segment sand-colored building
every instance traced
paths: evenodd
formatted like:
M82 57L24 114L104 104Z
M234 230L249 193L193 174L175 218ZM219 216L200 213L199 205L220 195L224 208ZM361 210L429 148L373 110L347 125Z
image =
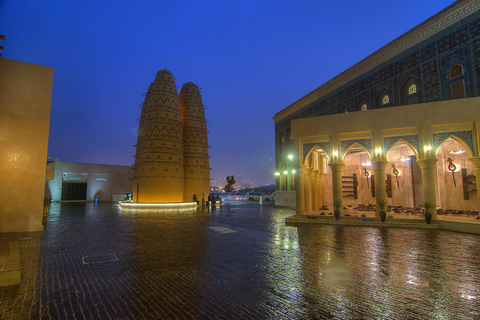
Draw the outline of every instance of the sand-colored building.
M279 112L275 116L276 173L277 177L276 204L296 207L297 214L314 212L325 205L332 209L333 199L342 199L345 206L357 207L361 205L375 204L379 199L385 199L390 206L415 207L426 201L444 210L479 211L479 194L476 189L476 179L480 174L480 151L478 127L480 119L480 1L462 0L456 2Z
M99 164L64 162L56 159L47 165L46 185L46 189L45 193L47 197L51 197L52 201L93 201L97 199L100 201L119 201L124 200L126 196L131 196L132 192L133 168L130 166Z
M1 145L0 160L2 164L0 171L1 180L0 189L0 233L7 232L19 232L42 231L45 177L52 91L54 69L49 67L7 59L0 57L0 141Z

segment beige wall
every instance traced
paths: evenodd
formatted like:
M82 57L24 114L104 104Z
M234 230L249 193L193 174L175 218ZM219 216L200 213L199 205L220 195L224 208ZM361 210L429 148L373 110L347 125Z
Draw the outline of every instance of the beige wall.
M2 179L0 186L0 232L19 232L42 231L43 203L49 128L53 78L54 68L0 58L0 141L1 145L0 160L0 175Z
M133 170L131 166L127 166L83 163L62 162L55 158L55 161L49 164L47 170L47 182L48 186L47 195L49 193L54 201L60 201L62 192L62 183L65 175L66 182L70 182L68 177L80 177L82 182L87 182L87 196L86 201L94 201L94 197L98 197L100 201L112 201L112 195L121 194L132 193ZM49 174L53 170L53 175Z

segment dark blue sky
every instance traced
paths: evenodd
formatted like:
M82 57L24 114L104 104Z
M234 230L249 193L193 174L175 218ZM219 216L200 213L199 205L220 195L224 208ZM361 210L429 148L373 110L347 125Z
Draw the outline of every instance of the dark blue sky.
M134 161L137 122L144 93L158 70L166 68L174 74L178 88L190 80L200 87L208 121L212 179L231 174L243 176L243 182L264 182L274 178L274 124L272 118L277 112L452 3L452 0L406 0L402 1L358 0L332 1L280 0L206 1L194 0L172 1L153 0L131 1L0 0L0 33L5 35L3 57L53 67L55 71L50 124L49 156L63 161L131 165Z

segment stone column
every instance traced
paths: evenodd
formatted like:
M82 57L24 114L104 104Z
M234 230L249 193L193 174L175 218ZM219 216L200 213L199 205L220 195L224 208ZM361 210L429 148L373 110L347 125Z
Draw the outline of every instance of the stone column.
M372 162L372 167L374 172L375 194L375 204L376 204L378 200L383 200L381 199L387 200L385 180L385 168L388 163L387 161L379 160L381 161L376 161ZM379 218L379 215L380 209L378 205L376 205L376 211L375 216Z
M333 200L343 200L342 193L342 170L345 165L344 163L329 163L330 168L331 166L332 174L332 182L333 196ZM340 212L342 215L343 211L343 205L340 209Z
M307 213L311 213L312 211L312 181L311 176L312 168L305 168L304 178L304 182L305 202L305 212Z
M319 171L317 170L312 170L311 178L312 186L312 211L314 212L318 210L319 209L318 202L318 181L317 176L319 173Z
M305 209L304 180L305 166L303 165L299 165L298 168L297 173L295 176L296 182L295 180L296 188L296 213L297 215L301 214L305 214Z
M474 158L470 158L475 168L475 172L476 180L475 180L477 188L477 197L479 209L480 207L480 190L478 190L478 188L480 184L480 157L476 157Z
M423 196L424 202L428 202L431 203L434 209L432 213L432 219L437 219L436 202L436 175L437 159L423 159L421 160L417 160L421 170L422 178Z
M324 187L323 189L324 179L324 174L320 171L318 171L317 176L317 185L318 203L317 202L318 207L320 207L324 205L323 193Z

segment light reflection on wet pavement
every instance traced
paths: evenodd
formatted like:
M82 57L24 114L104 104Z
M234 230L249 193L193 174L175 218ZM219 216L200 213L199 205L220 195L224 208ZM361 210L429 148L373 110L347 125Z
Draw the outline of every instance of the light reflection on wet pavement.
M22 261L22 283L18 287L0 288L0 318L5 319L171 319L179 318L196 319L480 319L480 236L434 230L307 225L286 228L283 219L295 213L291 210L253 203L225 204L211 211L119 212L116 205L101 203L97 206L86 204L53 204L43 234L0 234L0 242L19 241Z

